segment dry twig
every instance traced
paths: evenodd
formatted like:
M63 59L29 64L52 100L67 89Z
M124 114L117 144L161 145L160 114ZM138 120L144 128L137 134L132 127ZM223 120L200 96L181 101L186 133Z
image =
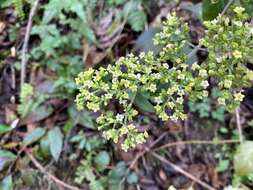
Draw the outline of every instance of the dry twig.
M81 190L80 188L67 184L56 177L48 172L46 170L34 157L33 155L27 152L26 153L30 159L37 169L39 169L41 173L45 174L46 176L57 184L61 186L62 187L66 188L70 190Z
M240 119L239 108L237 108L235 112L236 119L236 123L239 135L240 143L244 142L243 141L243 136L241 123Z
M171 162L163 157L154 152L150 153L156 158L162 162L168 165L174 169L176 171L189 178L203 187L204 187L209 190L216 190L216 189L204 182L194 176L181 168L175 164Z
M228 144L233 144L238 143L241 141L239 140L225 140L215 141L211 141L195 140L190 140L188 141L183 141L171 142L163 145L153 150L153 151L157 151L163 149L173 147L180 145L199 144L206 145L211 145Z
M26 31L24 41L22 48L21 61L21 86L23 85L25 81L26 71L27 58L26 55L28 47L32 25L32 21L37 9L39 2L39 0L35 0L37 1L34 1L33 5L29 14L29 17L28 22L26 27Z

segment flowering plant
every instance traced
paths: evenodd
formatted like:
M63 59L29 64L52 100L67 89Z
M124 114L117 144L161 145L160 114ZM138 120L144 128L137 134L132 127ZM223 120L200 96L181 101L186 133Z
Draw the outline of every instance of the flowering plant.
M79 74L76 81L80 91L76 98L77 106L79 110L86 108L95 112L99 112L100 116L97 119L98 129L103 131L104 137L113 140L116 144L120 138L125 137L121 147L126 151L140 143L144 143L148 136L147 132L139 132L137 127L134 122L138 112L134 105L134 101L137 93L143 93L148 94L152 103L155 112L162 121L170 120L186 119L186 114L184 108L185 97L193 101L199 100L209 96L208 87L211 85L209 81L215 81L212 85L216 85L220 89L221 93L217 100L219 105L225 105L228 111L232 111L239 106L244 97L243 93L243 88L248 86L252 78L252 71L246 68L246 64L253 55L253 49L251 48L253 44L253 32L246 20L246 16L242 7L237 7L234 10L233 20L226 16L219 16L215 19L204 23L207 29L205 37L200 40L200 44L206 47L209 53L208 57L203 64L194 63L191 66L186 64L187 58L183 50L188 44L188 35L189 29L186 23L185 23L173 13L168 18L163 24L163 30L154 37L154 44L163 47L158 56L155 56L152 52L142 53L138 56L131 54L121 58L113 65L109 65L107 68L101 67L97 70L93 69L88 70ZM118 112L111 110L108 105L112 100L118 103L122 109Z

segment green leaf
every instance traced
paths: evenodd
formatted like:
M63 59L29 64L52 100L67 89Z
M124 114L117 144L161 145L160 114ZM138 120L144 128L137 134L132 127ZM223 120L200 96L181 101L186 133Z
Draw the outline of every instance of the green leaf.
M13 189L12 176L10 175L6 177L5 177L2 182L0 186L0 190L12 190Z
M48 134L49 141L50 145L50 150L51 154L55 160L56 162L59 159L61 151L62 151L63 141L63 136L59 128L58 127L54 127L56 128L51 129Z
M214 2L212 1L214 0L204 0L202 6L202 12L203 20L211 20L217 17L219 13L221 13L224 8L226 4L226 0L218 0Z
M69 115L73 122L73 125L79 124L88 128L92 129L96 128L94 126L93 119L87 111L78 112L76 108L73 106L71 106L68 110Z
M96 180L92 181L91 181L90 185L89 183L90 190L104 190L104 188L101 183L100 181Z
M134 172L133 172L129 173L129 175L127 177L127 182L130 184L134 184L138 182L138 177L136 173Z
M0 150L0 171L2 171L5 167L11 163L16 159L16 155L15 155L12 153L8 151L2 150Z
M144 30L145 23L147 22L147 18L146 13L142 10L135 10L137 11L133 11L129 13L127 21L128 21L128 23L134 31L138 32Z
M253 14L253 0L244 0L246 1L241 1L241 6L245 8L246 13L250 15L248 16L251 16L252 18Z
M48 157L50 154L50 144L48 134L40 140L40 150L42 154L44 157Z
M227 170L229 166L230 162L229 160L220 160L218 164L218 167L215 169L219 172L223 172Z
M234 167L236 175L241 176L246 176L252 173L253 171L253 141L245 141L239 146L236 153L234 157Z
M0 124L0 135L4 134L12 130L11 127L4 125Z
M35 129L29 134L24 138L23 143L24 146L27 146L39 140L46 132L47 131L43 128L37 128Z
M97 166L98 170L103 171L110 162L110 157L108 153L109 152L103 151L102 151L98 153L95 158L95 162Z
M63 8L63 6L61 2L61 0L50 0L45 6L44 13L43 17L42 22L46 24L50 22L60 14Z
M120 162L118 163L117 163L116 167L112 169L109 173L108 177L112 179L117 181L118 180L124 176L126 172L126 166L125 162Z
M138 92L135 98L134 103L136 105L141 109L144 111L154 113L155 111L154 107L149 101L147 97L143 94Z

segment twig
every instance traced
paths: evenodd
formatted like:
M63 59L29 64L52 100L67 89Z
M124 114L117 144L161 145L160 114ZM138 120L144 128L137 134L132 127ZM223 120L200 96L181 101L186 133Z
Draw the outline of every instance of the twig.
M46 176L57 184L61 186L62 187L66 188L70 190L82 190L77 187L67 184L56 177L48 172L46 170L34 157L33 155L27 152L26 153L30 159L37 169L39 169L41 173L45 174Z
M131 163L129 167L129 169L132 169L138 160L144 155L148 152L151 151L152 146L153 147L165 137L166 133L163 133L162 135L153 142L152 142L150 146L146 148L141 152L137 154L133 161Z
M239 140L225 140L215 141L211 141L195 140L188 140L190 141L185 141L171 142L163 145L153 150L156 151L163 149L172 147L180 145L198 144L212 145L225 144L233 144L238 143L241 141Z
M171 162L163 157L154 152L150 153L159 160L164 163L168 165L174 169L176 171L180 173L189 178L203 187L204 187L209 190L216 190L216 189L204 182L194 176L181 168L175 164Z
M228 2L221 13L221 15L224 15L230 6L233 2L233 0L229 0Z
M240 120L239 108L238 107L235 111L236 121L236 123L239 135L240 143L244 142L243 141L243 137L242 128Z
M23 85L25 81L26 71L27 58L26 57L27 50L30 37L31 30L32 26L32 21L37 9L39 2L39 0L35 0L37 1L34 1L33 5L29 14L29 17L28 22L26 27L26 31L23 45L22 49L21 60L21 86Z

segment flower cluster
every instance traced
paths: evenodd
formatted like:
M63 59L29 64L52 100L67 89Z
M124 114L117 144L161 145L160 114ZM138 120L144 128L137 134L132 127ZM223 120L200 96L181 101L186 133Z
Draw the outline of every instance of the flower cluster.
M247 16L244 12L244 8L240 7L236 7L234 10L234 14L233 19L223 16L219 15L216 19L204 23L207 29L206 32L206 36L201 40L201 44L208 48L209 55L207 60L200 66L207 70L210 77L214 78L222 94L218 98L218 104L226 106L229 111L233 111L237 107L239 106L244 97L242 89L250 85L253 78L253 72L246 67L246 64L249 62L253 55L253 31L249 24L250 23L245 22Z
M200 43L207 47L209 52L209 56L205 63L200 65L196 63L190 66L186 64L187 56L183 51L187 44L189 28L183 21L174 14L170 15L164 23L163 30L155 36L154 43L162 48L158 56L155 56L152 52L142 53L138 56L131 54L125 57L120 58L114 65L110 65L106 68L92 69L79 74L76 81L80 91L76 98L78 110L86 107L95 112L99 112L101 116L97 117L98 129L103 131L104 137L113 140L116 144L120 138L123 138L122 148L126 151L136 146L136 144L143 143L148 136L146 132L142 133L138 131L138 127L134 123L135 119L138 114L134 101L137 93L145 93L150 97L156 113L163 121L170 120L186 119L186 115L184 109L184 101L186 97L192 101L196 101L204 98L208 96L209 78L212 77L222 92L220 97L218 97L218 103L227 106L228 110L234 109L243 99L242 88L249 84L252 74L245 66L248 58L253 56L253 50L249 47L253 45L253 35L248 24L242 22L245 18L242 8L235 8L235 20L231 20L226 17L220 16L215 20L205 23L207 28L206 36ZM112 111L108 105L110 101L116 102L120 108L119 112Z

